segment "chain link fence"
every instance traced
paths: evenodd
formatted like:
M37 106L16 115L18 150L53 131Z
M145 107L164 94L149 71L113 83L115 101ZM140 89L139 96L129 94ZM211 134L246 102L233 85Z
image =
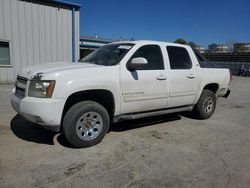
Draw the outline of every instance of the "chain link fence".
M231 71L233 75L238 75L240 70L243 65L245 69L249 72L250 66L250 62L212 62L216 68L229 68Z

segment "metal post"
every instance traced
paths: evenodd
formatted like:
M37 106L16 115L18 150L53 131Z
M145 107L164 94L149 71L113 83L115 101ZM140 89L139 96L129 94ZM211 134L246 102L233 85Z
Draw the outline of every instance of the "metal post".
M76 51L75 44L76 46L75 37L76 37L75 34L75 7L72 7L72 62L76 62Z

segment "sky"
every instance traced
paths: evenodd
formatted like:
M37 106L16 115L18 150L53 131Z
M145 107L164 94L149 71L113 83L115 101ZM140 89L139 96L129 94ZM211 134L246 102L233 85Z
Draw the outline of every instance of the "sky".
M206 46L212 43L248 42L250 42L250 0L77 0L67 0L82 4L80 15L80 31L81 35L93 35L97 34L99 37L110 38L120 38L140 40L156 40L172 42L178 38L183 38L188 41L192 41L200 45Z

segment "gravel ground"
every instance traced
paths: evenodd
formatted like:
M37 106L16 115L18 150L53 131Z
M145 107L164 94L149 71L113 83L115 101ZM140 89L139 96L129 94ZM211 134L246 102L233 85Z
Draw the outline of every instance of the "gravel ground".
M250 78L233 77L232 92L228 99L219 99L215 114L208 120L195 120L184 115L169 115L119 123L111 126L111 130L99 145L83 149L74 149L69 146L62 135L51 132L25 120L16 114L10 106L9 97L12 86L0 86L0 187L99 187L153 187L211 187L215 188L232 187L250 187Z

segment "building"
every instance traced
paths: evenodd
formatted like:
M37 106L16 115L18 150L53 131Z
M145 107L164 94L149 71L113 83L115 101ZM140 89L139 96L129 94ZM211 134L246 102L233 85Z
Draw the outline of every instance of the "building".
M82 35L81 37L80 35L80 58L82 58L86 56L90 53L94 51L100 47L106 44L114 42L123 41L128 41L128 39L120 37L119 39L115 39L99 37L98 35L90 36L86 36ZM131 38L130 41L132 41L135 39Z
M234 52L237 53L250 53L250 43L235 43L234 46Z
M208 52L211 53L229 53L230 51L230 50L228 46L223 44L212 44L208 46Z
M90 53L94 51L98 48L105 44L107 44L113 42L118 41L118 40L106 38L98 37L98 35L94 35L96 36L80 36L80 58L82 58L86 56Z
M55 0L0 0L0 84L13 83L19 70L24 67L31 65L39 64L48 62L75 61L79 58L79 11L81 5L65 1Z
M199 51L199 52L203 54L203 52L204 54L206 50L205 47L201 46L197 46L199 45L195 46L195 49Z

